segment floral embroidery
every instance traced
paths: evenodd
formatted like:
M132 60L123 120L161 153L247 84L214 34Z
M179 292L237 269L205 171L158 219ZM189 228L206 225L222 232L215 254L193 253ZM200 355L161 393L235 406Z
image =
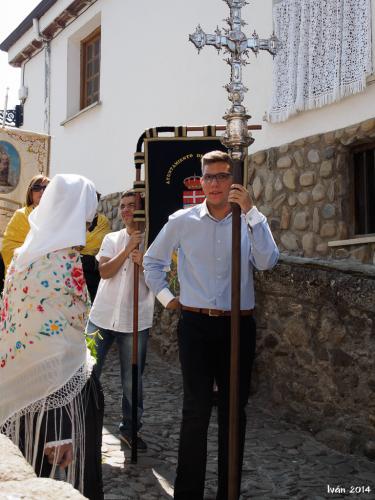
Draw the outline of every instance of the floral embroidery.
M85 285L85 280L83 274L82 267L74 267L71 272L72 279L74 287L80 292L82 292L83 288Z
M82 269L79 253L65 250L61 250L49 254L31 266L23 273L16 273L10 268L8 274L13 279L7 279L4 287L3 302L0 312L0 368L6 368L12 360L20 359L25 351L32 349L42 341L50 342L54 338L60 337L66 329L70 329L72 325L70 317L65 314L68 307L73 313L73 308L77 308L74 322L78 322L83 326L86 320L87 306L87 295L86 284Z
M43 331L39 332L42 334L47 335L52 335L61 333L63 330L63 326L61 322L57 320L49 320L48 322L44 323L43 327Z

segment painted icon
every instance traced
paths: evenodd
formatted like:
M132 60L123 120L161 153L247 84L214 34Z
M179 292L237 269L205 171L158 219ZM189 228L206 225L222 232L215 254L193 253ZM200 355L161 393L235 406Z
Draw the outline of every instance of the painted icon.
M19 181L20 175L20 157L18 152L16 148L10 143L6 141L0 141L0 193L7 193L13 190L17 185Z

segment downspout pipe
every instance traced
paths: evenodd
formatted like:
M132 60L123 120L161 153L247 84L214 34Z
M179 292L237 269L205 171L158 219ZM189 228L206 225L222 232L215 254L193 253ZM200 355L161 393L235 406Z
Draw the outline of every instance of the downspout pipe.
M4 102L3 115L2 124L2 128L4 128L6 123L7 110L8 104L8 97L9 87L6 88L6 93Z
M44 63L44 132L50 136L50 124L51 94L51 52L50 39L44 36L40 33L39 20L38 18L33 18L33 28L38 40L43 42L45 58Z

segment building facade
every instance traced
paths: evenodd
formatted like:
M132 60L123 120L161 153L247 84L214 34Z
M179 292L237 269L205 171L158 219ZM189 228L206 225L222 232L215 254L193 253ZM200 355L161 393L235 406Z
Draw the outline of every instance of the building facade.
M372 69L362 91L316 109L299 112L279 124L267 121L272 95L273 59L265 55L255 58L250 56L250 66L244 69L244 82L249 89L245 103L252 117L251 124L262 124L262 130L253 133L256 142L250 147L249 186L258 208L267 216L282 254L280 263L272 273L258 273L256 278L259 343L257 363L260 385L272 402L282 405L286 416L305 425L320 439L342 451L355 451L371 455L375 440L375 299L375 77ZM74 172L89 176L105 195L100 205L117 227L118 191L131 186L134 178L133 156L138 138L145 129L160 126L223 124L222 117L227 107L224 86L229 79L220 57L206 48L198 57L187 37L199 22L208 33L229 14L227 4L218 0L179 2L172 0L155 3L124 0L43 0L35 10L0 46L9 53L9 63L22 67L22 85L29 90L24 105L24 128L52 134L50 175L59 172ZM273 27L272 7L287 1L253 0L243 11L249 35L255 27L262 37L268 37ZM165 352L173 353L176 349L174 333L176 316L158 308L154 332ZM375 27L375 0L361 5L369 5L372 23ZM373 37L372 61L375 54Z
M228 70L213 50L203 49L199 56L187 37L200 22L206 32L213 32L217 24L222 25L222 19L228 16L228 5L218 0L180 2L165 0L156 6L150 2L135 2L128 0L43 0L0 46L9 53L9 63L22 68L22 87L27 88L27 97L24 103L24 129L51 134L51 173L74 171L92 178L104 194L117 191L120 186L129 186L133 180L133 156L138 138L146 128L167 125L222 125L224 113L229 104L223 87L229 80ZM372 79L365 91L330 106L300 114L283 123L272 124L263 120L271 102L273 59L264 53L256 59L251 53L250 65L244 69L244 82L249 88L245 103L252 117L251 123L263 125L263 130L254 133L255 141L251 148L253 152L288 143L300 138L345 127L372 118L374 114L375 86ZM273 28L272 14L273 0L254 0L242 10L248 25L245 29L250 35L255 27L261 37L268 37ZM375 22L375 5L371 16Z

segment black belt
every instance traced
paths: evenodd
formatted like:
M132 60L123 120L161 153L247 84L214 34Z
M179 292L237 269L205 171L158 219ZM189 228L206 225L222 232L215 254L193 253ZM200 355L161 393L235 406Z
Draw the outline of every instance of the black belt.
M186 311L193 312L201 314L204 314L213 317L231 316L233 311L227 310L212 309L200 308L192 307L181 305L181 309ZM249 316L253 315L253 309L249 309L251 310L241 310L240 313L241 316Z

